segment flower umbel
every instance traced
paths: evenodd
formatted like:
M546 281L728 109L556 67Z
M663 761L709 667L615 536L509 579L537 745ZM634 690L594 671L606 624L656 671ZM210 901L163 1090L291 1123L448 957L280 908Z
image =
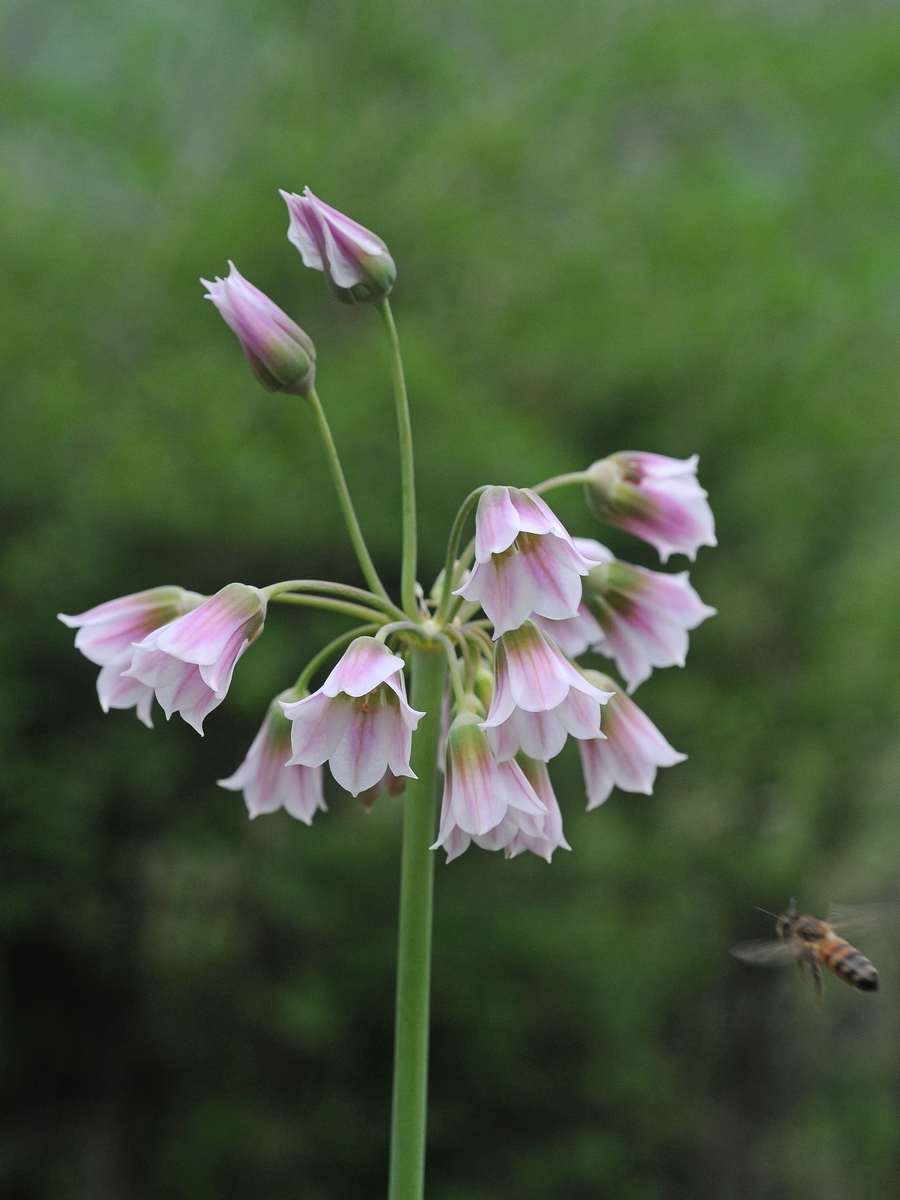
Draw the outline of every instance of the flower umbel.
M396 776L415 777L409 763L412 734L424 713L413 710L407 702L402 659L373 637L359 637L350 645L321 688L313 694L293 703L281 703L286 715L293 724L291 765L320 766L326 761L338 783L354 796L378 784L388 769Z
M135 642L201 604L205 597L176 586L151 589L103 603L77 616L58 614L58 619L71 628L78 628L74 645L92 662L102 667L96 683L102 710L136 708L139 719L149 727L153 727L150 713L153 697L153 689L135 679L125 677L124 673L131 667Z
M257 588L232 582L186 615L151 633L135 646L131 668L123 674L153 689L168 718L176 711L202 735L205 716L222 702L228 690L236 662L262 630L267 608L266 598Z
M270 299L241 275L229 260L230 273L224 280L218 277L212 282L200 279L209 290L205 298L212 300L227 324L237 336L252 371L266 390L305 396L314 384L316 354L314 344L307 334Z
M475 567L464 583L454 594L481 605L493 625L495 638L507 631L516 629L534 613L555 620L575 616L581 596L581 577L587 574L594 562L581 554L565 529L542 499L529 489L495 486L487 488L480 498L476 514Z
M282 711L279 701L293 696L289 690L271 703L264 721L243 762L231 777L218 781L220 787L243 792L250 818L272 813L283 807L291 816L310 826L316 811L327 811L323 795L321 767L306 767L286 764L291 752L291 724Z
M280 191L289 211L290 220L288 239L298 248L305 266L324 272L334 294L346 303L379 301L389 294L396 278L396 267L383 240L356 222L321 201L306 187L302 195Z
M657 768L671 766L685 760L687 756L674 750L657 728L637 705L618 689L610 678L598 672L588 671L587 675L600 687L608 688L612 693L604 714L605 738L578 740L588 799L588 810L598 807L607 799L614 785L625 791L652 794Z
M683 553L693 560L700 545L716 546L713 517L706 498L708 493L699 485L696 476L698 455L685 461L645 452L620 452L594 463L587 473L586 493L589 506L596 516L607 523L625 529L653 545L664 563L674 551Z

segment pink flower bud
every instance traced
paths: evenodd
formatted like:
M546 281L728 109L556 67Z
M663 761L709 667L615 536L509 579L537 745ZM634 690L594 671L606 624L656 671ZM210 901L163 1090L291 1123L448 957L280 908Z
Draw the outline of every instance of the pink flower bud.
M335 780L354 796L376 785L389 769L396 776L416 777L409 764L412 734L424 714L412 709L407 702L402 658L393 654L384 644L371 637L359 637L349 647L317 693L293 703L281 703L292 725L292 765L321 766L327 760Z
M528 489L495 486L487 489L480 497L476 514L476 562L470 576L454 594L479 602L494 626L494 638L517 628L534 613L556 620L575 616L581 596L581 579L595 563L580 554L568 533L541 498Z
M613 694L604 712L604 738L578 741L588 798L588 810L598 807L606 800L614 785L625 791L651 794L658 767L668 767L685 760L687 756L675 751L642 710L616 687L612 680L598 672L588 671L588 676L600 687L609 688Z
M131 668L122 674L153 689L168 718L176 711L200 733L206 715L221 703L227 692L236 662L262 630L266 612L266 598L257 588L232 582L192 611L147 636L135 646Z
M697 454L686 461L644 452L621 452L594 463L588 472L586 491L589 507L599 519L629 531L657 548L663 563L674 552L681 552L694 559L699 545L716 546L713 517L704 491L696 480Z
M277 699L270 706L265 719L244 760L233 776L217 782L224 788L243 792L250 817L271 813L282 807L292 816L310 826L317 810L327 811L323 795L321 767L309 767L286 764L291 752L291 726ZM284 697L289 697L294 693L286 692Z
M596 687L566 658L552 640L531 621L526 621L519 629L503 634L497 643L495 657L495 683L490 711L482 725L495 756L502 761L513 759L520 749L532 758L547 761L560 752L569 734L578 738L600 737L601 706L612 694Z
M575 539L576 546L587 557L592 556L603 560L589 574L583 585L583 597L578 616L562 622L553 622L538 618L536 622L573 658L591 647L615 661L631 692L652 673L654 667L683 666L688 648L688 633L717 611L703 603L689 583L688 572L673 575L652 571L616 560L607 549L591 539Z
M288 208L290 219L288 238L300 252L304 265L324 272L331 289L338 298L347 303L379 301L389 294L396 279L396 268L384 242L374 234L346 216L317 199L307 186L302 196L281 191Z
M58 614L58 618L69 627L78 629L74 644L89 660L102 667L97 683L98 694L103 710L136 708L139 719L148 727L152 727L150 712L154 690L135 679L125 678L124 674L131 666L135 643L147 635L200 605L205 597L176 586L146 590L104 603L76 616Z
M229 261L230 273L226 279L216 278L215 282L200 280L209 290L205 297L213 301L227 324L237 336L251 369L266 390L306 396L314 384L316 354L313 342L304 331L261 291L247 281Z
M465 851L473 840L484 849L505 849L523 828L529 837L540 840L544 837L544 819L548 810L517 763L496 761L475 714L463 712L454 720L447 739L445 777L439 835L432 849L445 848L448 863Z

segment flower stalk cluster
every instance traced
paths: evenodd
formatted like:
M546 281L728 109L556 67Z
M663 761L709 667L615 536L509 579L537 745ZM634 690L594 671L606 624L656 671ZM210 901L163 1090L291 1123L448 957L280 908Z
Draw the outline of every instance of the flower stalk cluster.
M548 768L570 737L579 745L589 810L603 804L613 790L650 793L658 770L684 759L629 696L655 669L684 664L689 632L712 614L682 574L652 571L619 561L600 542L571 536L543 497L559 486L581 485L595 516L650 543L665 563L673 552L694 558L700 545L715 545L712 514L696 476L697 462L641 452L619 453L532 487L484 485L463 500L449 535L443 573L429 590L417 582L417 532L412 427L399 341L389 298L397 267L381 238L306 191L283 194L289 213L288 239L342 302L375 304L384 323L389 347L402 466L401 596L391 598L370 555L315 382L316 348L300 326L231 264L229 275L204 284L263 388L304 399L320 435L349 535L367 587L301 577L260 586L230 582L209 598L178 587L155 587L60 619L77 630L75 646L101 668L97 686L102 708L132 708L149 727L154 698L169 718L176 712L202 735L205 718L224 700L238 662L263 631L270 603L319 608L348 617L354 624L306 663L293 684L273 699L242 762L220 786L243 794L251 818L282 810L307 825L326 808L324 773L369 808L380 795L403 796L404 823L390 1200L420 1200L423 1186L432 866L438 847L453 861L474 845L512 858L527 851L550 862L556 849L570 850ZM612 659L626 685L577 661L590 652ZM474 537L461 545L474 511ZM316 689L313 680L327 666L330 672Z

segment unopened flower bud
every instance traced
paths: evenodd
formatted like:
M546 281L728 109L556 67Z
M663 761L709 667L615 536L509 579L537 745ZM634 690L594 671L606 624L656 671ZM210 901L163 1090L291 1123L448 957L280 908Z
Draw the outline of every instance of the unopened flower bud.
M340 300L347 303L380 301L390 293L396 278L396 268L385 244L378 236L315 197L307 187L302 195L280 191L289 209L290 221L288 239L298 248L305 266L323 271L331 289Z
M216 278L215 282L200 280L209 289L206 298L212 300L231 329L236 334L253 373L266 390L306 396L314 384L316 351L313 342L303 330L261 291L247 281L238 271L233 263L229 262L230 272L226 279Z

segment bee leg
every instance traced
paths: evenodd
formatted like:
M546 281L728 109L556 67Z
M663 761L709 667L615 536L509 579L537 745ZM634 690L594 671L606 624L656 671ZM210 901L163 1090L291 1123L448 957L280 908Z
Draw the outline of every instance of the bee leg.
M817 961L811 961L810 966L816 990L816 1001L818 1010L822 1009L824 997L823 981L821 967Z

